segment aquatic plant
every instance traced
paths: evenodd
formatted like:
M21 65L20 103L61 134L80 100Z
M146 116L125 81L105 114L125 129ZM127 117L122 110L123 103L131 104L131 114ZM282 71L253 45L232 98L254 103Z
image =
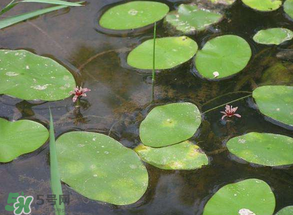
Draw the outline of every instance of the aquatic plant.
M259 31L254 35L253 40L256 42L260 44L271 45L278 45L293 38L293 33L291 30L284 28L269 28L271 29L261 30Z
M70 94L73 95L72 101L75 102L82 97L86 97L87 95L86 93L91 91L90 89L86 88L78 87L78 86L73 90L75 91L71 91Z
M262 1L256 0L242 0L243 3L249 7L251 7L253 9L260 11L272 11L276 10L282 5L282 1L280 0L260 0Z
M236 117L241 118L241 115L236 113L236 112L238 109L238 107L234 107L234 109L232 106L228 105L225 106L225 111L221 111L222 115L223 113L222 120L226 118L226 117L231 118L235 116Z

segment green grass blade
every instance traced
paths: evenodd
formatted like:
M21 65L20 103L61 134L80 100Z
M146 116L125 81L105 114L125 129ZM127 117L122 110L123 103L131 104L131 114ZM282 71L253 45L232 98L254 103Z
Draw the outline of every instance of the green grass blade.
M84 6L81 4L85 2L70 2L59 0L21 0L20 3L37 3L52 4L56 5L69 6Z
M152 92L151 99L153 103L154 100L154 93L155 77L155 63L156 47L156 21L154 24L153 40L153 63L152 78L152 90L151 94Z
M69 6L56 6L52 7L38 10L36 11L30 12L23 14L12 17L7 18L0 20L0 29L2 29L10 26L15 24L32 18L41 15L54 11L62 9L67 7Z
M64 203L60 204L59 203L60 195L63 195L59 172L58 168L58 164L56 148L55 141L54 127L52 115L50 109L50 162L51 180L51 184L52 194L56 195L57 200L55 206L55 214L58 215L65 215L65 208Z
M0 16L7 12L17 5L19 3L15 1L17 0L12 0L9 4L4 7L6 8L3 8L0 12Z

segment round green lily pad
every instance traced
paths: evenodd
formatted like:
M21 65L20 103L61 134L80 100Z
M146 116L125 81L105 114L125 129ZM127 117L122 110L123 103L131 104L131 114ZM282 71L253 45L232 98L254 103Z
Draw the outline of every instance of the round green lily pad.
M292 19L293 19L293 0L286 0L284 3L284 10L287 15Z
M205 78L212 79L219 79L231 76L239 72L246 67L251 57L252 53L249 44L245 40L238 36L232 35L226 35L217 37L207 42L202 49L197 54L195 60L196 67L201 76ZM217 72L217 76L213 75Z
M142 122L139 129L140 138L143 144L147 146L154 147L161 147L175 144L183 141L188 139L194 135L199 127L201 123L201 114L197 106L191 103L174 103L156 107L151 110L147 116Z
M126 205L131 204L139 200L145 192L148 186L148 174L138 155L132 150L125 147L115 140L105 135L99 133L75 131L66 133L57 139L56 146L61 180L71 186L74 190L88 198L117 205Z
M253 92L253 98L254 98L259 109L261 113L271 118L280 122L288 125L293 126L293 87L289 86L284 86L278 85L280 86L264 86L256 88Z
M21 155L29 153L34 151L43 145L47 140L49 136L48 130L41 124L33 121L25 120L21 120L13 122L10 122L4 119L0 118L0 162L6 163L11 161Z
M99 23L103 28L115 30L127 30L139 28L152 24L164 18L169 11L169 7L163 3L151 1L129 1L131 2L124 3L113 7L106 11L101 17Z
M284 28L269 28L271 29L262 30L258 31L253 38L254 41L261 44L272 45L278 45L293 38L293 33L291 30Z
M274 211L275 207L275 197L269 185L262 180L254 179L249 179L238 182L226 185L216 192L208 202L204 209L203 215L220 215L218 214L227 215L272 215Z
M273 166L271 167L277 166L288 165L293 164L293 138L281 135L268 133L260 133L252 132L247 134L230 139L227 143L228 150L233 154L248 162L261 165L268 166Z
M249 7L256 10L261 11L272 11L276 10L282 5L282 1L280 0L242 0L243 3Z
M235 1L236 0L207 0L215 4L232 5Z
M4 94L26 100L38 100L49 101L60 100L69 97L71 92L76 86L74 78L68 70L52 59L36 55L30 52L23 50L0 50L0 94Z
M156 69L169 69L184 63L192 58L196 53L198 49L197 43L188 37L183 36L181 37L169 37L156 39L156 48L155 61ZM140 69L153 69L153 38L144 42L129 53L127 60L127 63L131 66Z
M293 215L293 206L288 206L284 208L277 212L276 215Z
M136 147L135 150L142 159L143 160L148 163L161 169L170 170L189 170L196 169L200 168L205 165L208 165L208 158L205 153L201 151L200 147L188 141L186 141L175 145L159 148L154 148L146 146L142 144Z
M198 8L198 6L193 4L181 4L178 8L178 9L179 10L170 12L165 18L165 22L169 24L177 30L184 33L188 34L203 30L210 25L216 23L220 21L222 17L222 14L208 10L204 9Z

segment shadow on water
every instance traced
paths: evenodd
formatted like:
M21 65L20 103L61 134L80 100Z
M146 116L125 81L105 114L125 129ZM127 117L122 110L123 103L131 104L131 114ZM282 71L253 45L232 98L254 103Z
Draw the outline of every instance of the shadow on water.
M69 68L75 76L78 83L93 90L82 103L80 110L75 110L70 98L56 102L34 103L10 98L4 95L0 96L0 116L9 120L28 119L35 120L48 126L48 107L51 106L55 120L57 136L72 130L83 130L99 132L110 135L127 147L133 148L140 143L138 131L139 125L153 106L160 104L181 101L188 101L196 104L204 111L247 94L238 91L251 91L256 87L264 84L263 75L266 70L278 63L284 64L275 57L279 49L292 47L292 42L286 42L278 48L260 45L253 42L252 37L258 30L270 27L285 27L293 30L292 23L285 15L282 8L274 12L266 13L257 12L245 6L239 1L225 11L225 17L221 22L206 30L190 37L198 42L200 50L209 39L225 34L235 34L244 38L250 43L253 53L250 63L242 72L226 80L220 81L207 81L198 76L192 60L172 70L158 72L156 80L156 103L150 105L151 72L138 72L126 65L127 52L145 40L152 38L152 30L147 30L142 34L133 36L113 37L96 31L95 27L97 14L103 7L121 1L107 0L103 1L89 0L85 8L73 8L56 12L10 27L0 33L0 48L33 50L37 54L50 56ZM223 185L247 178L258 178L267 182L273 188L277 201L276 211L285 206L293 204L293 171L293 167L273 168L251 165L230 155L225 147L225 143L229 138L252 131L278 133L293 137L293 132L269 122L252 104L252 99L245 99L234 103L242 117L226 124L221 121L220 108L205 114L200 129L192 138L209 156L210 165L198 170L190 171L165 171L146 164L150 178L149 188L146 193L137 203L126 206L115 206L86 199L63 184L64 193L71 195L71 201L67 209L68 214L81 215L95 214L106 215L200 215L208 199ZM9 192L23 192L27 195L46 195L50 193L48 153L48 142L35 152L22 156L10 163L0 165L0 214L6 214L4 208ZM53 207L48 204L40 206L33 204L34 214L53 214ZM20 5L8 15L13 15L28 10L27 5ZM181 3L187 3L191 1L173 1L165 1L173 10ZM161 23L158 27L158 37L169 36ZM39 5L33 5L29 10L43 7ZM229 96L217 98L219 95L231 93ZM0 2L1 7L7 4L6 0Z

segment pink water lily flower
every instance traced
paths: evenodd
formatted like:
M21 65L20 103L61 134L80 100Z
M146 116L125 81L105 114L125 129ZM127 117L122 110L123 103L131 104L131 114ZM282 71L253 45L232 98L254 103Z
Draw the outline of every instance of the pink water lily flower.
M225 114L222 116L222 120L226 117L232 118L231 117L235 116L239 118L241 118L241 115L236 113L236 112L238 108L238 107L233 108L232 106L228 105L226 105L225 110L226 111L221 111L221 113Z
M78 86L73 90L75 91L71 91L70 94L73 95L74 95L72 99L73 102L76 102L78 98L82 97L86 97L86 95L87 97L86 92L90 92L91 90L87 88L78 87Z

